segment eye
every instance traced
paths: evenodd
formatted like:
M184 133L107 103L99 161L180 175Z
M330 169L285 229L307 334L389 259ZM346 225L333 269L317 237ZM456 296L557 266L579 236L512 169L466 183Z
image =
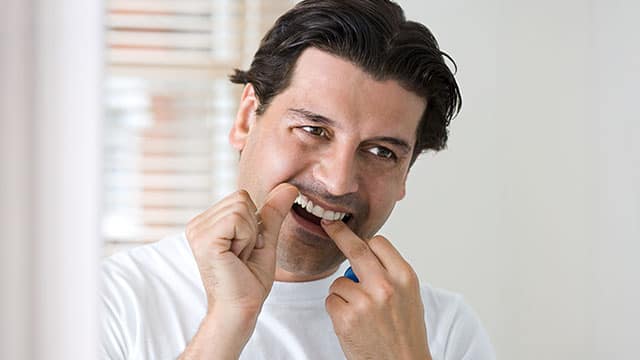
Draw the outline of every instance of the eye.
M378 146L370 148L367 151L376 156L385 159L394 160L397 158L395 154L389 149L384 147Z
M326 129L322 128L323 127L309 126L302 126L301 129L306 132L314 136L323 137L327 137L328 134Z

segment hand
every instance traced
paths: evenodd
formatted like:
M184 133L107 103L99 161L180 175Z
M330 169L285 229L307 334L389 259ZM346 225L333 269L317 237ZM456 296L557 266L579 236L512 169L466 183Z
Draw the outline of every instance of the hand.
M325 304L345 355L349 360L362 359L431 359L428 347L423 305L417 276L411 267L387 239L381 236L375 236L368 243L358 237L342 221L323 221L321 225L348 259L359 280L359 284L345 277L337 278L331 286Z
M196 261L206 293L208 302L208 315L223 316L233 321L255 319L273 285L275 271L277 239L283 219L288 213L298 192L294 186L285 183L278 186L267 195L264 205L259 211L247 192L242 190L228 196L203 213L191 220L186 229L186 235Z

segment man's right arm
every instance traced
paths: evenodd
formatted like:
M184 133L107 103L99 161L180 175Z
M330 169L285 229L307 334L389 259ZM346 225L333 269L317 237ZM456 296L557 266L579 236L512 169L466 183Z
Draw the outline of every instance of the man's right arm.
M242 350L251 336L257 319L249 316L236 316L229 314L208 314L201 323L199 329L181 356L180 360L209 359L238 359Z
M199 329L182 354L180 359L237 359L252 334L262 306L273 284L275 274L277 241L282 221L289 211L298 193L297 189L289 184L280 184L268 194L259 211L247 192L242 190L228 196L212 207L192 220L187 226L186 233L187 240L195 258L207 298L207 314L202 321Z

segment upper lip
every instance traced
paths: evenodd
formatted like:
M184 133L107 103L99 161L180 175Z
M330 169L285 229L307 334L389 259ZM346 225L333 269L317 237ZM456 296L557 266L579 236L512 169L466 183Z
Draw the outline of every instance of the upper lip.
M300 192L303 195L315 205L318 205L324 209L324 210L328 210L336 212L340 212L345 213L349 215L354 215L352 214L354 213L347 209L340 207L333 206L328 204L323 201L308 195L304 193Z

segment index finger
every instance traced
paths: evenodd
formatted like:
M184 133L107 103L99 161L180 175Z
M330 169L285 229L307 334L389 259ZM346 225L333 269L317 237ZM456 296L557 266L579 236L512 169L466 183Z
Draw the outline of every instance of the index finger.
M321 225L325 231L347 258L355 271L360 281L366 282L366 278L375 274L379 274L384 268L377 257L370 248L366 241L357 236L346 224L341 221L334 221L322 220Z

